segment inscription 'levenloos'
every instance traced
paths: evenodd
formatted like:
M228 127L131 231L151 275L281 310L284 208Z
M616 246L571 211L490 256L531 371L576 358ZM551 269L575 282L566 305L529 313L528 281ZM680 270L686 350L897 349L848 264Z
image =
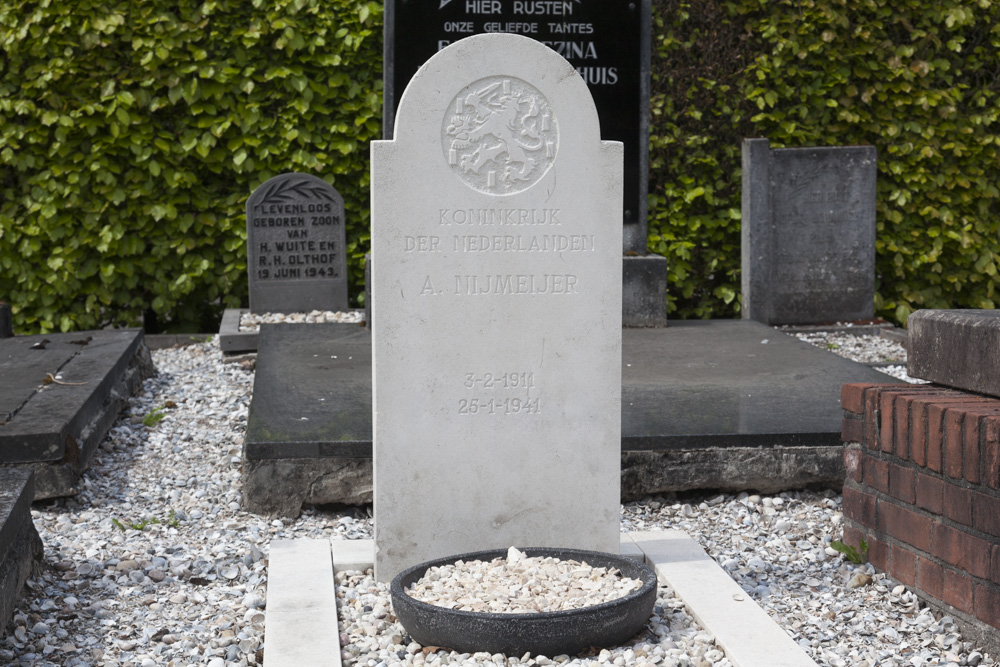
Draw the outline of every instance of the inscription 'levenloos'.
M557 217L562 209L519 209L485 208L483 209L439 209L439 225L477 225L481 226L496 225L561 225L562 221Z
M576 275L568 274L544 274L540 275L526 274L499 274L495 275L454 275L454 294L461 296L499 295L574 294L578 294L578 279Z

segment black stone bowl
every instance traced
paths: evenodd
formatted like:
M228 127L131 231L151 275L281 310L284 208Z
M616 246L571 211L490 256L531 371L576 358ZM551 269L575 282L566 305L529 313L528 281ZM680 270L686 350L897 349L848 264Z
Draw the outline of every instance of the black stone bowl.
M656 575L650 567L626 557L593 551L549 548L526 548L521 550L528 557L553 557L563 560L585 561L592 567L609 567L618 569L624 577L642 580L642 587L624 597L600 604L573 610L537 613L488 613L451 610L416 600L406 593L406 588L419 580L429 568L464 561L488 561L508 555L506 549L475 552L425 562L405 570L393 579L390 591L394 612L404 628L415 641L424 646L439 646L466 653L485 652L519 657L526 653L551 657L564 654L575 655L590 647L604 648L620 645L636 635L650 617L655 602L657 586Z

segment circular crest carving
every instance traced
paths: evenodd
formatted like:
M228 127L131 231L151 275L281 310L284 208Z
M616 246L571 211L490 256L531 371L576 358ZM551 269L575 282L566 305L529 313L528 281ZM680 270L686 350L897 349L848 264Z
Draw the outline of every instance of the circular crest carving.
M443 120L442 143L445 157L454 172L470 187L483 193L499 195L517 193L530 187L541 179L553 163L558 145L558 129L555 117L546 98L532 85L518 78L506 76L494 76L478 80L462 89L454 98Z

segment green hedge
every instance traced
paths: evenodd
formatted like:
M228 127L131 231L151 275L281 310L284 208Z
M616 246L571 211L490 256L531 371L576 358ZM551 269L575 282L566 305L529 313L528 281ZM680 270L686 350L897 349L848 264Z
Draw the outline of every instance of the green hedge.
M995 308L1000 242L1000 2L942 0L711 0L696 3L657 0L654 5L659 22L654 61L650 245L672 263L668 310L678 317L734 316L739 310L739 141L746 136L768 137L774 146L874 144L879 153L876 314L901 322L917 308Z
M0 238L0 298L11 302L18 333L143 324L153 330L211 331L223 306L239 306L247 297L244 202L252 190L267 178L287 170L313 173L331 182L345 198L352 293L360 293L364 275L360 260L368 246L368 141L381 133L381 3L344 0L155 0L131 1L53 0L41 3L18 0L0 7Z
M145 323L150 330L213 330L221 308L246 301L244 202L254 187L276 173L301 170L326 178L345 196L352 294L361 295L363 254L368 246L368 141L380 135L382 3L345 0L302 0L93 2L89 0L18 1L0 6L0 296L12 303L18 333ZM900 322L918 307L994 307L1000 248L1000 3L945 0L654 0L654 52L651 112L650 247L669 258L668 309L672 317L732 317L739 313L740 141L748 136L767 136L774 146L873 144L879 149L877 272L877 313Z

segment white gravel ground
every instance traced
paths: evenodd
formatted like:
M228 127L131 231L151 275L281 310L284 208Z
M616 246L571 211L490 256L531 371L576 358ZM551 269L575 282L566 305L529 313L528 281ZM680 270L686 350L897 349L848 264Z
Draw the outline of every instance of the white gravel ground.
M270 520L240 510L240 450L254 374L247 366L223 363L216 341L153 353L159 375L147 382L95 456L78 497L36 505L31 513L45 545L45 565L31 581L0 642L0 663L15 665L106 665L110 667L260 664L263 653L268 545L272 538L324 537L338 540L371 537L371 507L339 512L311 508L295 521ZM869 585L852 589L846 585L857 569L826 546L840 535L840 497L837 493L791 492L775 496L733 495L651 498L622 507L622 531L678 528L687 531L759 602L820 665L851 666L993 665L995 661L961 639L952 620L925 609L911 592L878 574ZM344 664L377 667L400 664L619 665L679 665L727 667L730 663L667 588L661 588L654 618L629 645L578 657L511 657L431 651L412 643L391 614L386 587L374 583L369 572L338 575Z

